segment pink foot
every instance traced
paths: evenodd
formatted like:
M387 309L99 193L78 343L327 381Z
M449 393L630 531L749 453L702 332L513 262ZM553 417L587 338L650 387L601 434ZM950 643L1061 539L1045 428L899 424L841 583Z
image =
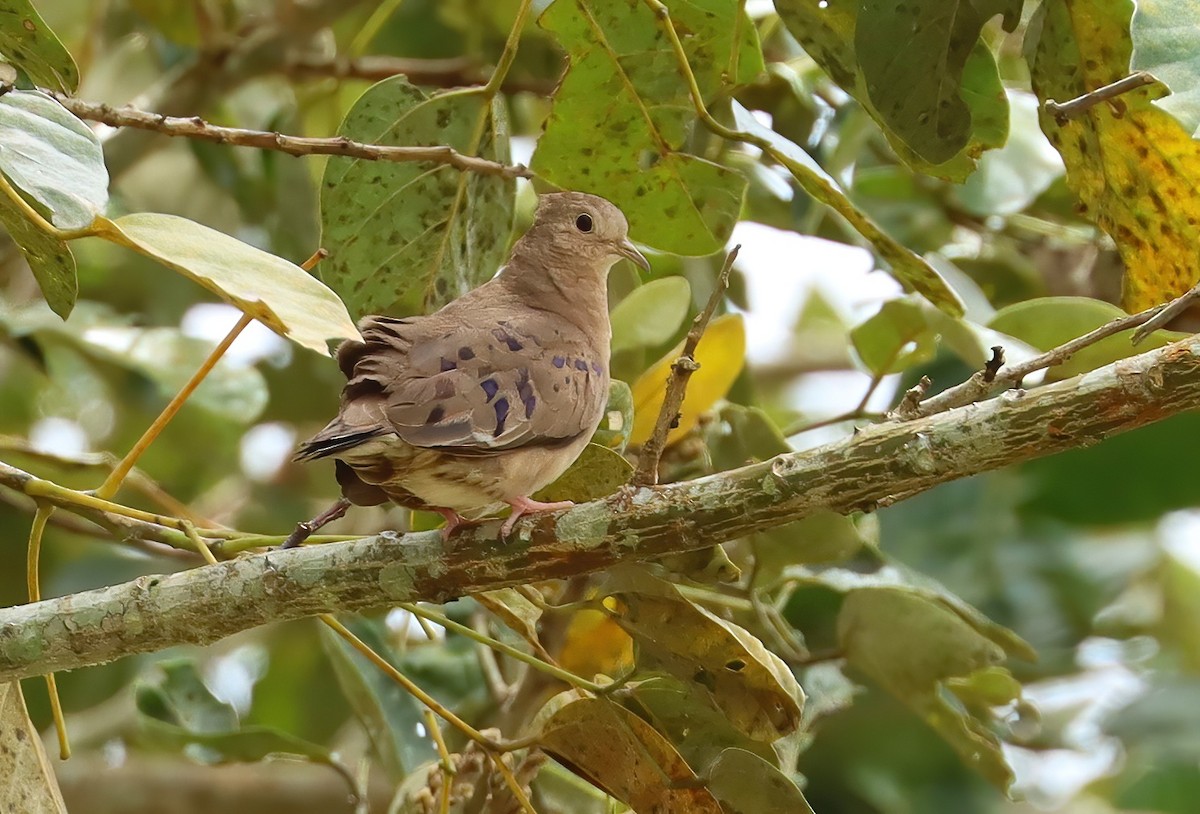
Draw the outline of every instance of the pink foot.
M445 518L446 524L441 530L443 542L448 541L450 537L458 527L467 521L452 509L435 507L431 509Z
M500 536L507 537L511 532L517 520L523 515L534 512L544 512L560 510L570 508L575 505L573 501L544 502L536 501L528 497L518 497L506 502L512 507L512 512L501 527Z

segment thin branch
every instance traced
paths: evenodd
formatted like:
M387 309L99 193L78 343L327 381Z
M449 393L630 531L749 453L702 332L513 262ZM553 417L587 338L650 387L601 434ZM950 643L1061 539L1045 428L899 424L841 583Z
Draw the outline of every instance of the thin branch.
M448 146L392 146L364 143L341 137L321 138L287 135L275 132L226 127L212 124L198 117L171 117L129 107L115 108L106 104L85 101L53 91L46 90L53 98L78 117L116 127L129 127L152 131L172 137L185 137L231 145L278 151L294 156L317 155L330 155L372 160L403 162L422 162L447 165L466 172L510 178L532 178L532 173L524 165L507 165L474 156L465 155Z
M440 602L479 591L594 572L618 562L653 559L710 546L780 526L820 511L867 511L960 478L1081 447L1195 408L1200 401L1200 336L1096 369L1082 376L907 422L886 422L861 428L855 435L813 450L787 454L742 468L579 505L563 513L522 521L521 534L500 542L491 523L464 532L459 544L447 552L437 531L400 535L389 533L348 542L270 552L0 610L0 681L91 665L180 644L205 644L264 623L405 602Z
M659 464L670 431L678 424L680 409L685 399L688 382L691 376L699 367L695 357L695 352L712 316L724 295L732 267L741 248L739 243L728 253L717 277L714 289L705 307L695 318L685 340L682 354L672 365L664 400L651 435L640 451L638 468L630 482L636 486L658 484Z
M1068 120L1105 101L1113 100L1126 93L1159 81L1153 75L1144 71L1139 71L1112 83L1065 102L1058 102L1048 99L1044 104L1046 112L1054 116L1060 126L1065 124Z
M1179 300L1166 304L1161 304L1135 314L1118 318L1097 328L1090 332L1022 362L995 370L995 347L993 357L982 370L978 371L965 381L921 402L913 410L907 409L904 402L890 416L900 419L931 415L975 402L1001 390L1020 387L1025 377L1035 372L1066 362L1076 353L1108 337L1146 324L1165 310L1175 306ZM1193 298L1200 295L1188 291L1180 300ZM1004 359L1001 352L1000 363Z
M1130 341L1135 345L1139 344L1155 331L1165 326L1193 306L1200 297L1200 285L1197 285L1176 299L1162 306L1154 316L1134 332Z

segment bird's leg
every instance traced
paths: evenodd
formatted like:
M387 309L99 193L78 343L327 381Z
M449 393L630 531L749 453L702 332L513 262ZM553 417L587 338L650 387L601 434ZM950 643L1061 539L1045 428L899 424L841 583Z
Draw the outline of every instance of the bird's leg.
M443 542L446 542L456 529L467 521L455 511L449 508L431 507L431 510L441 515L446 521L445 525L441 530Z
M299 523L296 528L283 543L281 547L285 549L296 547L300 545L313 533L325 525L343 516L352 504L347 498L342 497L328 508L309 521Z
M575 505L573 501L542 502L526 497L518 497L506 501L512 508L512 512L501 527L500 533L501 537L507 537L511 532L517 520L526 513L553 511L570 508Z

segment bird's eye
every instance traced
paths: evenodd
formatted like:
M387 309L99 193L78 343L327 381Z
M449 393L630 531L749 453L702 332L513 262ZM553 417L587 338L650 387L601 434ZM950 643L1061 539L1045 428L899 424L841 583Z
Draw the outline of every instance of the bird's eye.
M591 216L587 213L583 213L578 215L575 221L575 225L581 232L590 233L593 228L593 221Z

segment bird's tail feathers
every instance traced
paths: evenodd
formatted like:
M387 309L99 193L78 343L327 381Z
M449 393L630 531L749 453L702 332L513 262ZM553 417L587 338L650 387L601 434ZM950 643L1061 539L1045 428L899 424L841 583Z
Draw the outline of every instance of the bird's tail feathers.
M311 461L353 448L389 432L382 427L358 428L351 427L339 420L335 420L317 434L301 444L293 457L294 461Z

